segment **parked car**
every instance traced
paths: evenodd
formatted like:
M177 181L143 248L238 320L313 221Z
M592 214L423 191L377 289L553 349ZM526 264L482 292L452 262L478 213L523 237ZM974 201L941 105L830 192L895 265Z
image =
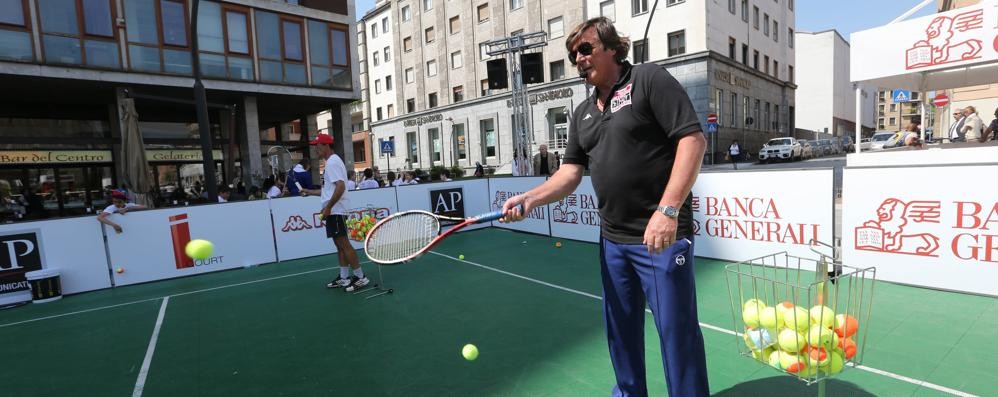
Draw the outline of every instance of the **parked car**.
M783 160L792 161L801 159L802 153L802 149L800 144L795 138L789 137L775 138L770 140L760 149L758 157L760 162L768 162L774 160Z
M804 159L809 159L814 158L814 147L812 141L802 140L797 140L801 145L802 152L800 156Z
M881 131L874 133L870 140L870 151L877 151L892 147L896 144L898 138L895 138L896 132L886 131Z
M863 151L867 151L871 150L871 138L862 138L860 142L860 150Z

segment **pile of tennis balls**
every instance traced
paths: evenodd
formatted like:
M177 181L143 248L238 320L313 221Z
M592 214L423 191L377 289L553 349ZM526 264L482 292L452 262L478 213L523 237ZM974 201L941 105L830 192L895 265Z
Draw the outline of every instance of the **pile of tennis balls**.
M742 304L742 318L746 327L743 339L755 358L776 368L803 378L812 378L820 372L826 375L833 375L841 372L845 364L856 355L857 345L853 339L860 325L854 316L846 314L835 314L833 310L826 306L820 305L807 309L795 305L787 300L774 306L768 306L760 299L751 299Z
M364 241L369 231L374 227L378 220L373 216L369 214L366 214L361 217L352 217L346 220L346 225L349 230L349 237L354 240L359 241Z

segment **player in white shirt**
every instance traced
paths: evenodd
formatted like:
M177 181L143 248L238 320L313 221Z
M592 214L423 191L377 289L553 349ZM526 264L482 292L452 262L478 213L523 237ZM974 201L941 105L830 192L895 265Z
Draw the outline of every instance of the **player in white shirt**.
M320 195L322 203L321 216L325 221L325 225L327 237L332 238L338 252L339 266L340 272L337 278L327 284L327 288L338 288L343 287L349 292L361 289L369 284L360 265L356 252L350 243L344 217L346 213L345 198L347 173L342 159L334 153L333 146L334 140L332 136L325 134L320 134L309 144L317 146L319 154L326 160L323 178L323 184L321 189L302 189L302 195ZM350 275L350 269L353 269L353 276Z
M132 203L126 203L126 194L120 191L116 190L112 192L112 204L107 207L98 215L97 220L101 223L105 224L113 228L119 234L123 232L123 228L118 224L109 219L110 215L115 214L119 214L123 215L129 211L145 209L145 206Z

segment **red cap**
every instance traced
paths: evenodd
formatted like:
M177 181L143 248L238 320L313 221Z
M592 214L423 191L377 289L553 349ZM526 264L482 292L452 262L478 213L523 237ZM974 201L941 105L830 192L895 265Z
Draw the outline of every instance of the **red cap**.
M309 142L311 146L312 145L326 144L326 145L334 143L334 139L331 135L319 133L316 137L317 138Z
M117 199L122 199L122 200L126 199L126 194L123 192L119 190L113 190L111 196L112 194L112 198Z

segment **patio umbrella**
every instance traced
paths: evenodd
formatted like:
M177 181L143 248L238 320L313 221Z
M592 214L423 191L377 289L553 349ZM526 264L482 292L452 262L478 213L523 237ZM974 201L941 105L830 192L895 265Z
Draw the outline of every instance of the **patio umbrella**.
M138 117L133 98L124 98L121 115L123 121L122 148L121 158L123 162L123 174L125 181L134 194L136 203L152 208L154 203L150 194L152 187L149 175L149 169L143 140L138 124Z

